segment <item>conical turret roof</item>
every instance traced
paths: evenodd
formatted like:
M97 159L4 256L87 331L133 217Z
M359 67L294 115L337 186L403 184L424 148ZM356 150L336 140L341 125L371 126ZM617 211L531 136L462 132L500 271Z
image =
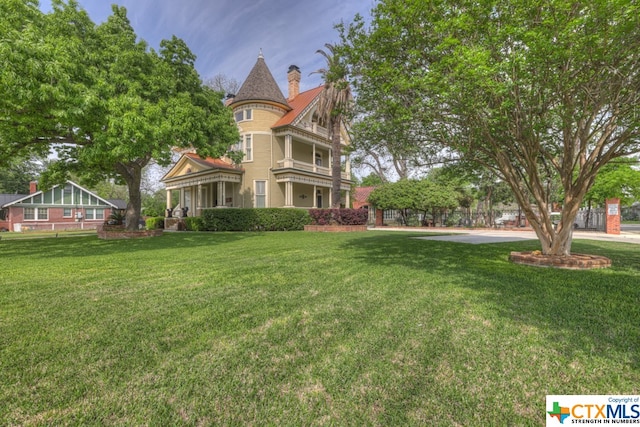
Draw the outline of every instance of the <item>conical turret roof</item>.
M232 106L241 102L252 101L264 101L276 103L281 105L289 111L290 108L282 92L278 86L265 61L261 52L257 61L236 95L230 105Z

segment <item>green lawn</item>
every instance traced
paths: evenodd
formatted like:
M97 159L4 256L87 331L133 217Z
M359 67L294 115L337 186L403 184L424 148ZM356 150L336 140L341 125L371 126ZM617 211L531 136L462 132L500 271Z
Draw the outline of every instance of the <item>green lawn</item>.
M615 265L607 270L569 271L513 265L507 259L509 251L538 249L537 242L471 245L413 239L407 233L167 233L159 238L130 241L100 241L94 236L0 241L0 425L479 425L544 425L546 394L640 394L640 247L636 245L576 240L574 252L609 255Z

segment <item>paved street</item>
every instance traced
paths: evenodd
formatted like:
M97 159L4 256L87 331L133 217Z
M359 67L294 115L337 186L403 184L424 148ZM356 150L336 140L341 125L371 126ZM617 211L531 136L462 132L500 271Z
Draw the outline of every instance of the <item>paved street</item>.
M636 233L640 233L640 224L622 224L621 227L621 231L623 232Z

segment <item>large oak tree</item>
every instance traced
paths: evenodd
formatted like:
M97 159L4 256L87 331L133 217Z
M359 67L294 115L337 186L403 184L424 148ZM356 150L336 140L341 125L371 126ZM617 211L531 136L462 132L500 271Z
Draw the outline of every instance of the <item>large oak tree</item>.
M426 131L421 144L439 144L456 156L462 156L496 171L508 184L539 239L545 254L570 255L574 218L586 194L602 167L612 160L640 152L640 7L637 2L609 0L578 2L562 0L454 0L445 2L417 0L382 0L372 12L372 22L367 26L362 18L341 28L343 45L340 53L349 64L358 101L385 98L384 112L422 125ZM551 182L559 180L563 197L561 222L555 228L551 218Z
M2 47L2 62L9 67L0 74L5 97L0 102L0 146L4 156L56 150L59 160L44 178L45 183L61 181L70 170L96 181L113 176L126 183L129 193L129 202L126 213L127 227L132 229L137 227L141 209L141 184L142 170L152 159L164 166L171 161L172 147L193 147L202 155L221 156L239 137L230 112L221 102L222 95L203 85L194 67L195 57L183 41L175 37L162 41L158 53L138 39L122 7L113 6L113 14L102 24L96 26L74 1L53 0L53 12L45 15L38 11L36 2L9 0L2 9L10 18L3 22L12 43Z

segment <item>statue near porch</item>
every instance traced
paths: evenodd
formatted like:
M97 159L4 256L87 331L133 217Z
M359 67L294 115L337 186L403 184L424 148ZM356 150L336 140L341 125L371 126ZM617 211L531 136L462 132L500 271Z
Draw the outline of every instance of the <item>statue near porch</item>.
M185 207L182 208L182 217L186 217L188 216L188 212L189 208L185 206Z
M168 218L172 218L172 214L173 210L171 208L167 208L169 209L166 209L166 217Z

